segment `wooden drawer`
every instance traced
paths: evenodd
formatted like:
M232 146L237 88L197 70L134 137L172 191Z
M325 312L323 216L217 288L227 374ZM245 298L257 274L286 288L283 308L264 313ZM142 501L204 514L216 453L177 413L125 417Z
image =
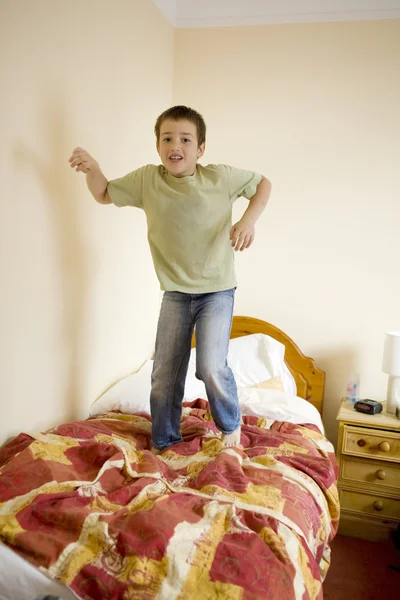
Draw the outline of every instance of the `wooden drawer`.
M338 532L343 535L379 542L384 541L391 541L391 534L397 529L397 521L388 519L385 521L360 514L347 511L341 514Z
M376 459L400 463L400 434L393 432L375 430L345 425L343 433L342 453L356 456Z
M359 492L341 489L340 492L340 498L341 508L344 510L348 510L367 515L373 515L379 518L385 518L400 519L400 500L394 498L390 498Z
M372 487L377 486L390 492L394 493L398 492L400 498L400 465L367 460L363 459L356 459L343 456L340 465L340 481L341 485L352 484L350 483L368 484Z

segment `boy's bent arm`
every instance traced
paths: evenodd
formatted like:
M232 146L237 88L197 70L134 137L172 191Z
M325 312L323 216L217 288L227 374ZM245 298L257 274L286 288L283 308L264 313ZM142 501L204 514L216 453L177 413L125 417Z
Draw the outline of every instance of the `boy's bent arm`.
M112 204L112 201L107 191L108 181L102 172L98 163L86 150L80 147L76 147L69 159L70 166L76 170L76 172L83 172L86 176L86 182L89 190L96 201L101 204Z
M268 203L271 191L271 184L269 180L263 176L257 187L255 195L250 199L248 208L247 208L239 222L236 223L232 228L230 234L231 243L235 251L239 250L243 250L249 247L253 242L255 234L255 224Z
M270 196L271 190L271 184L269 180L263 176L261 180L257 187L256 194L250 199L248 207L244 213L241 220L246 220L253 223L254 226L267 204Z
M89 190L96 201L101 204L111 204L112 202L107 190L108 183L107 179L100 169L87 172L86 177L86 182Z

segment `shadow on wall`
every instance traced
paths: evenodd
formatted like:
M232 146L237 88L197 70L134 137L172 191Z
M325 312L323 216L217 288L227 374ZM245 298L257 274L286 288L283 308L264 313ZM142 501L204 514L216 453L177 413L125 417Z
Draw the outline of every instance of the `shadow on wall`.
M345 394L347 382L351 373L358 370L356 369L357 357L353 349L346 347L341 348L337 348L334 353L326 354L322 353L318 355L317 364L326 374L325 393L323 415L323 420L328 439L336 446L338 429L338 423L336 419L337 414L341 401Z
M67 386L62 389L60 384L60 393L63 397L57 398L57 403L64 402L64 417L70 420L77 418L81 395L81 383L85 367L82 349L82 336L86 298L88 287L88 250L84 243L79 218L77 193L72 184L68 163L71 150L67 133L66 112L58 96L50 97L42 115L44 145L46 149L45 157L41 157L21 141L14 146L14 158L17 163L30 166L34 171L42 184L44 200L48 203L48 214L53 226L48 229L54 238L52 246L56 249L55 266L60 271L58 275L61 285L60 330L56 336L67 358L68 364L62 372L63 377L67 377Z

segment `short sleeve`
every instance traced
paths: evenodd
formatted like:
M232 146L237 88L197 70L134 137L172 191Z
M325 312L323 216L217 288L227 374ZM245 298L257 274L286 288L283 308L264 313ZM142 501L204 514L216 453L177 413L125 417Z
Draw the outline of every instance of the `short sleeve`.
M143 187L145 168L144 166L120 178L109 181L107 189L109 195L113 203L118 207L130 206L139 208L143 208Z
M255 194L258 186L263 176L254 172L230 167L229 193L231 201L233 202L238 198L242 196L250 200Z

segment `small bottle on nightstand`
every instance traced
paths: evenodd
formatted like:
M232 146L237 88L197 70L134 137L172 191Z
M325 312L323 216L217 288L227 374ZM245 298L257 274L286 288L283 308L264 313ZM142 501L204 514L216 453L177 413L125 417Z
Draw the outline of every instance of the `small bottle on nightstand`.
M359 373L355 373L351 373L351 374L346 387L346 393L345 397L347 402L354 405L359 399L360 381L360 377Z

